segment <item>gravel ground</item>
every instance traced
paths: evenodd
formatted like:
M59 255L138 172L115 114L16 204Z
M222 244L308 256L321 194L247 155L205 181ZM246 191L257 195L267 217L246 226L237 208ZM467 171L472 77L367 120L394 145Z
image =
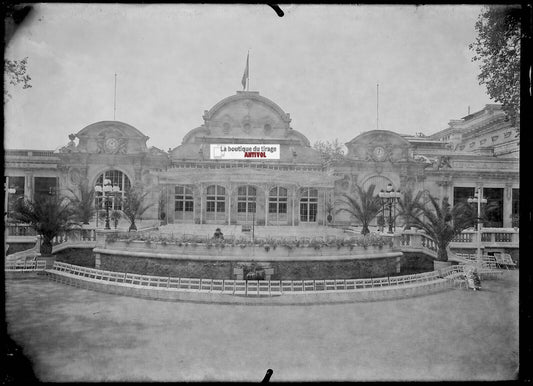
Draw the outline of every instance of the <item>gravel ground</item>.
M344 304L297 306L239 306L156 301L105 294L67 286L38 278L6 281L6 320L8 334L22 349L38 379L45 382L164 381L261 381L269 367L275 371L269 381L355 381L496 380L517 379L518 365L518 271L508 271L500 279L482 282L482 291L451 290L427 296L397 300Z

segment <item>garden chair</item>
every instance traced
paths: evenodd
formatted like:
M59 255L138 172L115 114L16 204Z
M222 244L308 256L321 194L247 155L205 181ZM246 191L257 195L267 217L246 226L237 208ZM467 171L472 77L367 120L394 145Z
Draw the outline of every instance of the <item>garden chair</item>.
M510 255L511 254L503 253L502 252L501 257L503 262L506 266L507 267L511 266L512 267L516 267L516 262L515 264Z

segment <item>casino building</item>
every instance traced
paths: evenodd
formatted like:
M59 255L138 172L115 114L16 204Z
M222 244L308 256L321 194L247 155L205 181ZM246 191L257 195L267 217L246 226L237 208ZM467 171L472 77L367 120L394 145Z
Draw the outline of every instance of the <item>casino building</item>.
M115 121L96 122L69 136L71 142L57 151L18 149L5 151L5 176L9 187L17 190L8 197L11 204L18 195L30 198L59 191L65 194L83 180L97 188L96 206L102 207L103 194L111 194L113 209L120 210L120 202L115 197L124 195L126 187L139 183L149 194L147 199L155 204L143 217L153 219L164 218L164 223L237 224L310 226L327 224L327 207L343 193L350 193L355 185L366 187L374 183L378 191L390 184L401 191L422 190L439 197L447 196L454 202L473 196L476 188L481 187L485 197L499 208L491 214L489 227L511 227L518 214L519 184L519 147L515 129L506 118L499 105L487 105L483 110L450 122L449 127L432 135L410 136L383 130L366 131L346 143L347 151L343 160L332 164L325 164L319 152L313 149L304 134L292 128L290 115L274 102L254 91L238 91L204 112L202 124L187 133L180 144L167 152L147 145L148 136L126 123ZM280 160L255 158L240 160L210 159L210 144L280 144ZM349 224L351 220L347 215L335 214L332 224ZM111 180L111 193L105 193L103 188L105 180Z

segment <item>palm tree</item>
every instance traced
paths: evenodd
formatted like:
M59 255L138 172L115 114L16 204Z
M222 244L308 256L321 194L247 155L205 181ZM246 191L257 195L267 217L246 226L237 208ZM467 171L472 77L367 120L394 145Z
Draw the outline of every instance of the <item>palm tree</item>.
M73 209L76 217L80 222L84 224L88 224L94 215L96 210L94 204L95 193L94 188L89 188L87 180L81 180L77 186L78 192L73 189L69 188L68 191L72 193L73 197L70 200Z
M74 214L69 200L57 195L43 195L33 201L26 199L22 199L17 200L14 206L13 217L17 220L30 225L38 234L42 236L42 243L40 247L40 253L44 256L51 256L53 247L52 242L55 236L71 229L77 225L72 219Z
M447 247L455 236L459 234L464 230L474 225L477 219L472 207L466 203L460 202L453 206L450 205L447 197L443 198L439 204L437 199L428 193L428 201L425 205L419 202L412 206L414 210L408 214L410 224L424 230L428 236L434 240L437 246L437 260L445 262L448 261ZM424 215L424 220L420 218L419 214Z
M145 199L149 192L143 192L141 188L135 187L130 187L125 190L125 197L122 203L122 210L125 216L130 222L130 226L128 231L136 231L137 229L135 222L135 220L141 216L149 208L155 204L151 203L148 204L144 203Z
M359 186L355 185L355 191L356 195L354 196L347 194L342 194L338 204L342 206L335 213L346 212L362 223L362 229L361 233L364 235L370 233L369 228L368 228L371 221L377 216L381 209L380 198L374 195L375 185L371 184L366 191Z
M424 191L419 191L415 196L413 190L408 190L404 192L404 193L402 198L398 201L399 211L398 216L404 217L405 225L405 230L409 230L413 224L410 220L411 217L415 217L420 218L422 212L419 208Z

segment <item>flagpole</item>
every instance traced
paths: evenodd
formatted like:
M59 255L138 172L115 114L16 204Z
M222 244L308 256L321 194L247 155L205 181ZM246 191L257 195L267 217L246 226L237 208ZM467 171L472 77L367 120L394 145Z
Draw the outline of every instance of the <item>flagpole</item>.
M247 91L249 91L250 78L249 76L250 72L249 59L249 49L248 51L248 56L247 54L248 61L247 66L248 64L248 72Z
M376 125L376 130L379 130L379 83L377 83L377 108Z
M117 75L115 72L115 79L114 96L114 116L113 120L115 120L116 112L116 91L117 79Z

